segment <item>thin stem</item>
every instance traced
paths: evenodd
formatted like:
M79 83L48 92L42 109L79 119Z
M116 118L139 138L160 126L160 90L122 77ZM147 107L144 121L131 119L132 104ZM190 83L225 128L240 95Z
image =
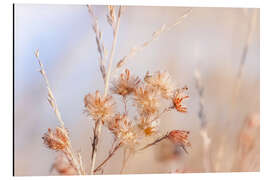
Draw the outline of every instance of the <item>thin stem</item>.
M192 8L189 8L183 15L178 18L176 22L170 25L167 25L165 24L159 29L153 33L151 38L148 40L137 46L134 46L134 47L130 49L129 53L121 59L119 60L113 72L113 75L118 70L125 64L126 64L127 60L136 55L137 54L154 41L157 40L162 33L170 31L172 29L179 24L192 12Z
M120 175L121 173L122 175L127 164L127 162L130 156L130 154L127 155L127 150L129 149L125 149L123 155L123 161L122 166L120 171Z
M76 170L79 175L82 175L81 168L82 167L79 167L78 163L75 159L72 150L71 152L71 148L68 148L64 151L63 151L72 167Z
M83 168L83 164L82 159L80 151L78 154L78 158L80 166L80 170L83 176L84 174L85 176L85 169Z
M200 109L199 110L198 117L200 121L200 133L203 143L203 150L204 154L203 158L204 168L205 172L210 172L213 167L211 159L211 155L209 150L211 145L211 139L208 134L207 127L207 121L204 109L204 87L202 81L200 72L197 69L195 72L195 76L196 88L198 92L199 96L199 105Z
M48 100L55 113L58 120L58 121L63 129L65 129L64 125L64 121L62 119L61 114L59 110L58 106L56 102L56 100L53 94L52 90L50 86L49 81L47 77L46 73L44 69L44 66L39 58L39 50L37 49L35 53L36 59L37 59L40 66L40 70L39 71L41 74L46 84L48 92Z
M80 167L79 166L78 161L74 158L74 154L72 148L71 141L67 131L64 125L64 121L62 119L61 114L60 112L51 88L46 73L44 69L44 66L41 61L39 57L39 52L38 48L35 52L35 56L39 64L40 68L39 72L40 72L46 84L48 93L48 100L56 115L58 122L59 122L62 129L68 139L68 147L66 152L64 152L64 153L69 160L70 164L76 169L77 173L81 175Z
M121 99L123 99L124 109L124 114L127 115L127 97L125 96Z
M162 137L147 145L142 148L141 148L138 150L136 151L142 151L160 142L168 137L168 134L167 134Z
M113 35L113 40L112 47L109 58L109 62L108 69L106 77L105 85L105 89L104 96L106 96L108 92L109 82L112 68L112 64L115 51L117 40L119 28L120 23L121 11L122 7L120 6L119 8L117 22L116 20L116 24Z
M106 162L111 159L111 158L120 147L121 147L122 143L119 143L109 154L103 161L103 162L98 165L98 167L93 171L96 172L98 171L102 168L103 164L104 166Z
M99 59L100 69L104 83L105 83L106 72L104 64L106 57L106 53L105 55L106 50L104 46L104 44L102 38L102 33L99 26L98 20L93 11L92 7L89 5L87 5L89 14L91 15L94 21L92 27L94 32L96 36L96 41L97 47L100 57Z
M112 63L115 51L117 40L119 27L120 23L121 11L122 7L120 6L118 11L118 15L115 28L113 32L113 41L111 50L109 58L109 62L108 69L106 75L105 85L104 92L104 97L106 97L108 93L109 83L112 66ZM102 124L101 119L97 121L95 128L94 138L93 142L91 160L91 165L90 174L93 174L95 166L97 149L98 141L99 138L101 133Z
M247 54L249 49L249 47L251 43L252 33L255 27L257 14L256 9L252 10L254 11L251 15L251 17L248 24L248 31L244 45L243 50L240 61L240 63L237 74L237 78L236 82L235 93L236 97L238 95L240 86L240 82L242 77L244 66L247 58Z

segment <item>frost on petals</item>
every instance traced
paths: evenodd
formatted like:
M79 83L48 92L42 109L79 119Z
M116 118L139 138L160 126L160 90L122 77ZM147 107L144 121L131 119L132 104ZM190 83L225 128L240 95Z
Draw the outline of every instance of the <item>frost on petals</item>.
M103 123L109 118L113 115L114 111L114 106L115 104L111 96L102 97L99 92L97 90L95 94L87 94L84 99L84 103L86 110L84 111L95 120L97 120L101 119Z

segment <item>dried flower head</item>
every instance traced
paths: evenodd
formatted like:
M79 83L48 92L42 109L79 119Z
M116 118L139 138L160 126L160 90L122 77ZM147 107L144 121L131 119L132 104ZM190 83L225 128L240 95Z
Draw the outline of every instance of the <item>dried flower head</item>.
M44 140L44 144L48 146L48 148L58 151L59 150L63 150L69 146L69 141L67 135L67 131L59 127L56 127L56 129L52 131L49 127L47 134L46 132L42 138Z
M152 119L151 120L151 116L140 116L139 123L138 121L138 126L143 132L145 136L150 136L156 133L158 130L160 122L158 118Z
M183 91L188 89L185 87L186 88L178 89L174 92L173 99L172 97L173 104L176 110L180 112L187 112L187 108L182 105L182 101L185 99L189 98L189 96L185 95L183 95Z
M131 121L130 122L126 114L121 115L121 114L117 113L110 121L109 120L107 125L109 130L122 142L125 144L134 145L136 142L137 144L137 134L135 128L135 127Z
M85 105L86 111L94 120L98 120L101 119L103 123L109 118L111 117L114 112L114 106L115 104L112 98L112 96L101 97L99 91L95 91L97 92L93 95L94 94L87 94L84 99L84 103Z
M167 71L162 72L160 71L159 71L152 75L150 75L148 71L147 74L145 76L144 81L148 84L157 89L160 93L162 97L167 99L171 97L174 89L174 85L173 85L171 77Z
M190 142L188 140L189 131L179 130L175 130L171 131L168 135L168 139L174 144L182 146L182 147L191 146Z
M140 82L140 81L139 77L132 76L131 77L130 72L127 68L125 71L125 72L120 75L120 78L114 81L113 82L113 87L111 89L113 93L118 94L122 96L125 96L130 94L134 92L134 90L138 85Z
M75 169L70 163L66 157L62 154L59 154L56 159L54 163L52 168L56 170L60 175L75 175L77 174Z
M138 108L140 112L140 114L144 114L149 115L156 113L159 109L158 110L159 104L158 93L156 90L149 86L144 86L142 87L137 88L136 87L134 96L135 103Z

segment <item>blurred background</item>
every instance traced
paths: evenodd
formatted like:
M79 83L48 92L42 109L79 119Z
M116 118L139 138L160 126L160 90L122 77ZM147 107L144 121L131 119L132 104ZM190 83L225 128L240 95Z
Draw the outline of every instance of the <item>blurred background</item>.
M161 123L161 134L174 129L181 129L190 131L190 141L192 145L188 154L181 152L176 153L166 146L166 141L138 154L128 162L125 173L213 172L250 171L259 171L259 146L260 72L259 9L223 8L194 8L186 19L170 31L162 34L158 40L153 42L141 52L129 60L126 66L134 73L143 77L147 71L167 70L180 87L188 85L190 98L184 102L188 109L188 113L182 114L174 112L163 116ZM70 132L73 146L75 150L81 151L85 167L89 169L90 163L90 138L93 124L83 113L83 99L86 94L98 90L103 91L103 82L99 71L97 47L92 27L92 19L89 15L85 5L45 5L15 4L15 74L15 155L15 176L40 175L53 175L58 173L49 171L57 154L46 148L41 138L48 128L53 128L58 125L56 118L47 100L47 92L45 84L39 72L38 63L34 56L34 52L38 48L54 94L66 126ZM144 7L128 6L120 22L119 39L114 62L125 56L134 45L138 45L151 38L152 34L164 24L172 24L187 11L188 7ZM101 28L105 45L109 49L112 39L111 29L106 20L107 6L93 6ZM97 162L101 162L107 154L112 142L112 136L104 128L99 146L105 149L98 152ZM121 167L123 153L119 151L104 168L106 174L118 174ZM203 99L203 110L207 124L204 129L210 139L210 144L208 152L204 152L204 143L199 112L201 99ZM200 97L196 85L195 72L199 73L200 81L204 89L203 97ZM248 47L244 57L245 47Z

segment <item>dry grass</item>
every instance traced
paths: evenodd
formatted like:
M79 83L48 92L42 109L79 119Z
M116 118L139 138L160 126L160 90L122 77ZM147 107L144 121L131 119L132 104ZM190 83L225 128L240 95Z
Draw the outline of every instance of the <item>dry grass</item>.
M56 115L60 126L54 130L48 129L48 132L44 134L43 139L48 148L59 152L59 156L56 160L52 167L60 174L65 175L77 174L75 175L95 174L98 172L104 173L104 167L119 148L124 148L124 155L122 167L119 173L123 173L128 161L136 152L148 149L165 139L167 139L173 144L182 148L187 152L186 147L190 146L188 139L189 131L179 130L174 130L164 135L160 135L159 131L161 116L164 114L174 110L180 113L187 113L187 108L183 106L183 100L190 96L185 95L186 87L182 88L178 88L167 71L159 71L152 74L147 72L142 80L130 73L129 69L126 69L118 78L111 82L111 74L117 72L126 62L129 59L137 53L141 51L152 42L158 38L162 33L170 31L174 27L182 22L182 20L188 16L191 11L191 8L172 25L163 25L160 29L153 33L152 37L141 45L131 49L127 56L118 61L117 66L113 68L112 66L117 45L118 34L120 25L120 20L125 8L121 6L120 7L108 6L107 22L112 28L113 39L109 54L107 52L102 39L102 33L96 16L92 7L88 5L88 11L93 19L93 23L92 27L96 37L97 48L99 55L99 68L104 81L104 90L102 94L98 89L95 93L90 93L85 96L84 101L85 107L84 111L95 124L93 131L91 155L90 168L89 170L84 169L80 152L75 156L71 143L68 132L64 125L62 118L51 88L42 63L39 58L39 51L37 50L35 54L41 68L40 72L46 83L48 92L48 100ZM107 156L100 164L96 166L96 159L98 150L104 151L104 148L98 147L102 128L108 129L114 138L114 143ZM142 139L148 139L156 137L155 141L149 144L141 144ZM123 104L122 112L116 111L115 105ZM115 96L120 96L120 102L115 103ZM134 107L135 114L128 113Z
M199 131L194 133L186 130L173 129L165 133L160 132L163 116L169 113L178 113L179 116L188 112L189 107L184 106L183 102L190 97L186 94L188 87L179 87L168 71L146 72L142 78L131 72L129 67L123 70L128 61L147 47L164 33L169 31L184 20L193 10L189 9L171 25L162 25L160 29L154 32L150 38L142 43L130 49L126 56L117 61L113 68L117 48L121 48L117 44L121 17L129 10L125 7L108 6L106 18L112 32L113 38L109 52L104 45L101 29L93 8L88 4L88 11L93 21L92 28L96 39L99 69L104 82L104 88L89 93L84 96L84 113L94 125L91 137L84 137L91 140L91 147L89 151L90 161L84 160L80 153L73 150L70 138L70 133L66 128L55 99L42 63L39 56L39 51L34 52L40 66L40 72L46 84L48 93L48 100L57 118L59 125L45 133L43 137L44 144L50 149L57 152L57 157L50 170L55 170L61 175L107 174L106 166L117 153L123 152L123 160L117 173L125 173L128 163L132 163L131 158L143 151L153 149L158 153L158 158L164 165L168 162L174 165L167 172L172 173L238 171L258 171L260 166L259 138L260 126L258 113L247 115L240 129L236 133L236 139L231 135L225 135L209 122L212 114L207 111L206 100L207 94L213 93L213 89L206 89L210 86L204 80L203 72L195 71L195 90L199 97L198 104L199 108L196 116L200 122ZM242 95L238 93L248 50L251 40L252 31L256 23L256 12L254 11L248 27L248 32L240 62L237 77L232 80L237 80L236 87L237 91L229 95L233 99L231 104L237 106L237 98ZM101 136L102 128L106 129L113 138L112 146L107 149L101 146L103 140ZM97 157L101 151L108 154L97 164ZM190 134L198 137L197 141L189 138ZM190 149L192 143L197 149ZM215 78L215 84L221 79ZM219 129L224 130L224 126ZM90 169L86 168L88 164Z

